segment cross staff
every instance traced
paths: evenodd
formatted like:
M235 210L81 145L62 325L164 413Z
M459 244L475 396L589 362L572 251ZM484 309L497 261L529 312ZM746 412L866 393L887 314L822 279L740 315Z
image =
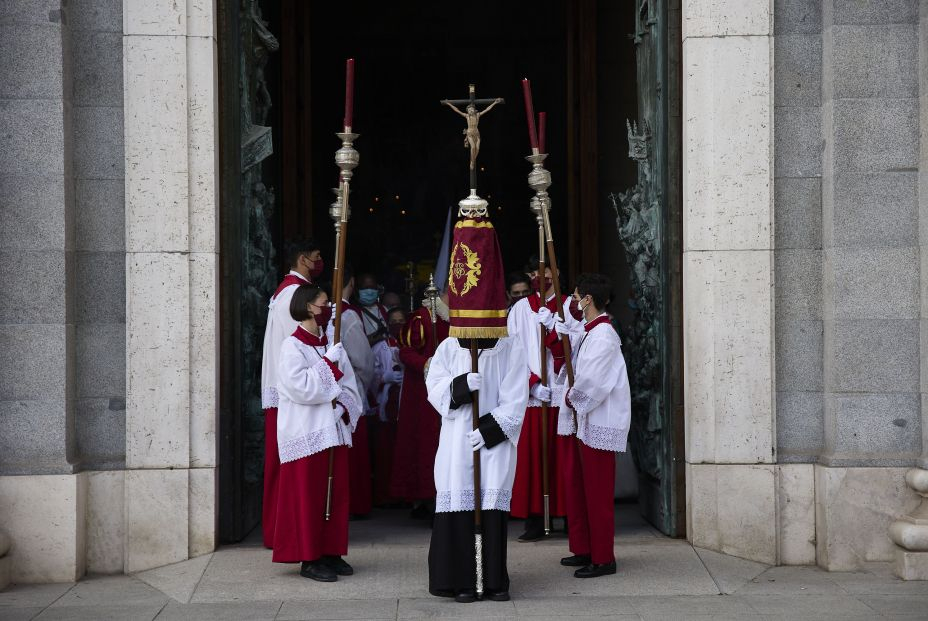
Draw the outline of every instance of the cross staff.
M477 99L475 95L475 85L469 84L469 99L450 100L446 99L440 101L441 105L446 105L459 115L467 120L467 128L462 132L465 136L464 146L470 148L470 188L476 192L476 161L480 146L480 135L478 127L480 118L498 104L506 103L502 98L488 99ZM462 112L457 106L466 106L466 112ZM482 110L477 110L482 105L488 106Z

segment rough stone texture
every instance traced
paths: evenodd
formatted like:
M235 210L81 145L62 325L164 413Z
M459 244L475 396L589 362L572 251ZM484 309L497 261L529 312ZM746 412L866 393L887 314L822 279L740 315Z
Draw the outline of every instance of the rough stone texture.
M66 321L66 306L60 292L66 287L65 255L63 251L43 250L45 251L24 251L12 252L0 251L0 263L4 268L4 276L0 281L0 324L60 324ZM36 303L39 300L50 302L59 299L59 303Z
M124 566L124 546L125 474L121 471L87 473L88 486L87 509L87 550L86 559L88 572L97 574L122 573Z
M87 324L111 324L124 325L126 318L125 302L126 298L125 254L118 252L76 252L77 269L76 314L78 323Z
M821 12L822 2L818 0L774 0L774 30L776 35L795 33L820 33L822 26L822 17Z
M822 172L821 161L822 140L821 131L821 116L819 107L805 106L777 106L774 113L775 173L776 177L811 177L820 176Z
M89 252L125 252L125 183L123 179L114 180L106 179L77 179L76 186L75 250Z
M62 100L4 100L0 106L0 126L8 129L0 134L0 168L6 176L35 177L57 177L60 181L64 174L64 135L61 119L64 115ZM58 119L58 124L53 123L53 119Z
M834 169L842 173L863 172L881 172L893 169L911 169L917 167L918 139L918 99L854 99L850 100L837 100L833 102L834 144Z
M718 251L684 253L685 347L688 372L686 386L686 460L691 463L764 463L772 461L774 433L772 421L774 403L773 384L771 257L770 251Z
M125 400L121 396L111 398L83 398L77 400L75 413L77 422L76 437L76 444L82 467L86 469L111 469L125 467L125 439L126 435Z
M915 507L920 499L904 482L905 468L833 468L815 465L816 486L817 564L831 571L851 571L859 569L865 561L889 561L893 559L895 547L887 534L890 523Z
M210 553L216 548L217 492L217 468L190 468L189 473L189 529L188 552L190 558Z
M65 215L61 207L64 202L64 187L60 180L7 176L0 169L0 205L3 211L3 216L0 220L0 247L7 251L22 250L46 250L52 248L65 248Z
M184 469L171 470L126 470L125 475L125 571L134 572L178 562L188 558L188 500L189 492L188 471Z
M918 320L871 320L851 321L834 321L833 328L833 358L831 364L826 366L826 387L835 392L917 392L919 383L919 331ZM826 324L826 343L829 338Z
M878 2L854 0L834 0L832 11L834 24L875 24L898 23L912 23L917 20L919 0L882 0Z
M833 245L845 247L858 246L892 247L917 245L918 229L914 224L918 217L917 172L882 172L881 173L836 175L834 179L833 226Z
M24 325L0 325L0 349L8 360L17 360L18 364L5 364L0 367L0 400L55 399L63 399L66 393L65 367L66 345L68 338L67 329L62 326Z
M147 0L125 0L123 7L124 14L123 23L125 35L187 35L186 10L186 2L176 2L169 5L152 3Z
M687 156L683 186L685 217L684 251L701 250L770 249L772 242L772 217L770 153L772 111L770 97L770 40L766 37L690 38L683 43L687 78L684 82L684 102L687 125L684 148ZM739 118L738 124L728 122L733 117Z
M216 413L218 409L218 391L219 353L215 330L218 323L219 310L217 296L218 288L217 255L206 253L190 254L190 277L191 281L190 314L191 325L190 336L190 466L200 468L211 467L217 465L216 432Z
M123 112L121 107L75 107L73 112L74 134L74 161L75 173L78 178L97 179L121 179L124 175L125 160L123 154Z
M826 449L830 459L851 458L868 458L872 461L881 460L902 459L909 461L921 453L920 395L916 393L884 393L868 395L869 394L829 394L831 416L829 425L834 427L826 436Z
M776 255L779 259L781 249L821 249L822 243L821 180L817 178L777 178L775 182L775 246L777 250Z
M916 97L918 93L918 59L916 26L907 24L892 25L852 26L836 26L831 29L834 48L833 64L834 96L838 98L899 98Z
M102 323L79 325L76 330L77 360L79 370L76 389L78 398L125 398L125 327L119 324Z
M775 90L774 100L776 106L819 106L821 102L822 56L822 44L820 36L816 35L780 35L775 38L775 74L774 78Z
M218 105L217 97L218 89L216 63L216 41L212 38L189 37L187 41L187 82L189 90L188 115L189 140L188 149L189 175L189 219L190 251L198 253L218 253L218 211L215 207L218 203L218 152L216 148L216 134L215 121Z
M774 564L777 557L777 538L775 465L735 465L687 464L687 538L693 545L760 562ZM742 501L749 498L750 502Z
M824 401L822 392L777 392L777 459L779 463L790 462L810 462L815 460L824 447Z
M917 319L919 311L919 263L918 248L854 248L850 249L836 248L829 253L832 262L834 318L839 320L900 319Z
M60 88L62 80L62 37L60 25L46 22L42 25L0 25L0 56L5 62L16 66L16 71L7 70L2 74L9 79L0 81L0 98L60 99L62 95Z
M69 10L68 15L71 26L76 30L89 30L104 32L123 33L123 0L68 0Z
M822 321L777 321L776 338L776 381L778 390L795 392L799 391L812 392L819 392L823 390L823 369L822 358L823 336Z
M772 15L770 11L761 11L751 4L738 0L683 0L682 7L684 17L682 30L684 39L696 37L710 37L754 35L769 35L772 27L771 21Z
M12 564L12 579L14 583L73 582L83 575L85 567L84 541L85 519L86 474L72 475L24 476L0 476L0 524L14 543L9 554Z
M775 295L777 312L776 317L777 321L806 321L822 319L822 250L812 249L784 250L775 252Z
M814 564L816 560L815 541L815 503L814 466L810 464L777 466L778 547L778 564L799 565Z

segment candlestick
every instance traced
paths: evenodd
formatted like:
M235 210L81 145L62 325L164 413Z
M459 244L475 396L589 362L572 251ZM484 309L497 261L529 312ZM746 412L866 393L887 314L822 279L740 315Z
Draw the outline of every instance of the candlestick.
M353 125L353 108L354 86L354 66L355 62L353 58L349 58L346 62L346 75L345 108L343 125L345 129L345 133L349 133Z
M523 91L528 127L530 142L531 147L534 151L538 149L538 139L536 131L534 114L530 82L526 77L522 81Z
M545 147L546 141L545 134L546 136L546 112L539 112L538 130L538 148L541 153L546 153Z

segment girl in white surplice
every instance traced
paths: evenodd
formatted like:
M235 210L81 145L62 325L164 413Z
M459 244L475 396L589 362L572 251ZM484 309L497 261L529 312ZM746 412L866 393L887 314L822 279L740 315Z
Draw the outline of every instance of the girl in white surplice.
M499 601L509 600L509 580L506 564L507 523L516 463L516 448L528 397L525 352L518 340L509 337L498 339L478 339L478 373L471 373L470 339L449 338L442 342L430 362L426 379L429 401L442 417L439 445L435 461L436 510L429 553L429 590L434 595L454 598L460 602L469 602L475 599L473 452L479 450L481 469L481 498L483 534L483 577L485 598ZM472 430L472 394L479 390L480 423L478 431Z

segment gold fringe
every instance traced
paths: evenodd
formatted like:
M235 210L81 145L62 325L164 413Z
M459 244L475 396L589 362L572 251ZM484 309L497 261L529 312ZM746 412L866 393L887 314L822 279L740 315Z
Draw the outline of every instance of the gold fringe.
M471 327L451 326L449 330L449 337L460 338L504 338L508 336L508 332L506 327Z

